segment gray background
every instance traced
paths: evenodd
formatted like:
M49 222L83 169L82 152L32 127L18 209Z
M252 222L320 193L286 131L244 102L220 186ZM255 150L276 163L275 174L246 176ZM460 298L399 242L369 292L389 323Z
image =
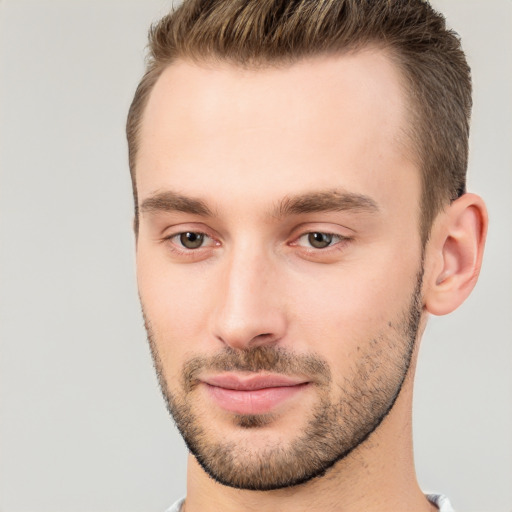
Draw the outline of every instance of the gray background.
M167 415L154 378L137 300L134 275L131 196L123 128L128 105L142 70L147 28L170 4L161 0L0 0L0 283L0 510L4 512L51 512L162 511L185 491L185 449ZM475 96L469 177L470 189L483 195L488 203L491 221L485 264L477 290L459 310L448 317L432 318L422 346L415 399L415 446L419 480L424 489L445 492L460 511L512 512L512 217L512 2L508 0L436 0L435 5L446 14L450 25L461 34L474 72Z

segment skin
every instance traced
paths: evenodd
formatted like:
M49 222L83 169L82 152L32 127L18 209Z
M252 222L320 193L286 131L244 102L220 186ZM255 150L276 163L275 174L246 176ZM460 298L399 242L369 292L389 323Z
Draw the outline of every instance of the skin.
M407 143L407 102L397 70L383 52L369 49L356 54L311 59L287 67L246 70L224 63L177 62L165 70L152 92L142 123L136 167L141 225L137 237L137 273L140 296L165 386L170 393L183 398L182 368L191 357L212 357L226 350L245 351L255 347L271 347L301 356L314 355L327 363L333 379L324 396L333 403L342 399L344 382L354 382L356 365L371 355L374 340L386 340L376 348L392 346L391 356L368 377L376 386L396 378L392 362L401 359L407 346L398 325L410 306L424 257L419 332L424 328L428 312L444 314L458 306L470 292L478 275L486 226L485 208L479 198L468 193L439 215L423 255L419 232L420 174ZM234 489L213 481L193 457L189 456L186 512L223 510L338 511L434 510L417 485L414 471L411 425L412 385L418 347L416 342L409 370L395 404L375 432L321 477L291 488L262 492ZM213 444L228 439L251 462L270 447L288 447L300 436L320 398L319 386L314 383L276 408L265 428L242 429L232 414L220 409L201 384L193 391L192 409ZM334 192L336 196L366 197L373 207L347 207L310 212L281 209L291 197ZM180 243L180 232L205 233L207 242L196 250L186 249ZM311 248L307 234L312 232L335 234L333 245L324 249Z

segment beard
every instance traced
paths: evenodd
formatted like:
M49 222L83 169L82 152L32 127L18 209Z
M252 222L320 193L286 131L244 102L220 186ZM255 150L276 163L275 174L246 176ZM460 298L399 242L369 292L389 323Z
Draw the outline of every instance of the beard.
M421 264L415 288L406 308L378 334L357 346L357 359L352 362L347 372L335 383L328 362L315 355L294 354L274 346L260 346L244 350L236 350L229 347L212 357L194 357L186 361L181 372L180 388L172 391L167 382L163 365L158 352L158 344L148 319L144 314L150 348L160 387L168 409L189 450L207 474L221 484L240 489L263 491L274 490L299 485L321 476L365 441L379 426L392 409L408 373L418 334L422 312L421 289L424 268ZM274 442L257 449L250 443L250 434L260 431L277 420L274 414L232 414L232 424L248 433L248 442L236 441L219 433L217 441L212 433L214 426L202 421L200 406L194 400L194 391L199 383L198 376L204 370L257 372L262 371L293 376L310 376L315 385L317 397L302 432L286 444ZM337 398L332 398L333 390L338 390Z

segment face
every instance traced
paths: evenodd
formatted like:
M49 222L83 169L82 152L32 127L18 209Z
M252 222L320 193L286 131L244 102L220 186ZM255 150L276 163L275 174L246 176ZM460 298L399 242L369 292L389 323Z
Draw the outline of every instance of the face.
M422 254L419 231L420 175L406 146L407 110L398 72L384 54L369 50L355 54L304 61L288 67L246 70L227 64L176 63L166 69L153 90L142 122L136 166L140 219L137 247L138 285L150 343L163 394L191 452L207 473L223 484L241 488L265 490L299 484L321 474L368 438L392 408L409 368L421 314Z

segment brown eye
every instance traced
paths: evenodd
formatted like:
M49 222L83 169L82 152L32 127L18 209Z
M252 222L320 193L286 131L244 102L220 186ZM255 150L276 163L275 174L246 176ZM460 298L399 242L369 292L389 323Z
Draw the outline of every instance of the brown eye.
M318 249L322 249L328 247L331 243L333 238L332 234L318 232L308 233L308 241L311 246Z
M204 234L201 233L191 232L180 233L179 238L180 242L185 248L190 249L196 249L201 247L204 241Z

